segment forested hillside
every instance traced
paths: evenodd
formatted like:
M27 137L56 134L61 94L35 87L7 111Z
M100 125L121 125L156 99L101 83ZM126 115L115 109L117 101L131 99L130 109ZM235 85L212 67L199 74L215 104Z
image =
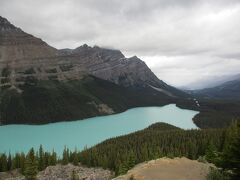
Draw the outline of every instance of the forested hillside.
M125 172L136 164L141 162L166 156L171 157L179 157L183 156L187 157L191 159L196 159L200 156L204 155L208 146L211 144L219 151L223 149L225 130L223 129L192 130L183 130L167 124L161 123L157 123L144 130L138 132L123 136L107 140L95 146L80 153L81 162L89 166L100 166L114 170L117 174L121 174Z
M227 99L236 100L240 100L240 78L238 77L237 79L230 81L228 81L222 84L215 87L202 89L198 90L188 91L192 94L199 97L209 98L220 99Z
M176 103L178 107L186 109L190 109L195 110L201 112L193 118L194 123L200 128L206 129L207 128L223 128L227 127L231 124L234 119L239 119L240 117L240 101L236 100L205 99L199 98L201 99L197 99L199 105L198 107L196 103L193 99L178 99Z
M21 85L22 93L15 89L5 89L3 86L0 92L0 107L1 105L0 114L1 112L0 124L24 124L40 124L52 122L76 120L96 116L121 112L133 107L150 106L159 106L168 104L174 102L172 97L166 96L166 95L151 88L128 88L91 76L86 76L81 80L74 80L65 82L53 81L39 81L35 79L29 79L27 84Z
M238 179L240 176L240 121L234 121L229 128L225 129L186 130L182 130L173 126L163 123L157 123L144 130L138 132L123 136L110 139L80 153L81 162L89 166L100 166L114 170L118 174L124 174L128 169L132 168L135 164L149 160L167 156L168 157L180 157L184 156L193 159L201 159L201 161L205 159L209 162L213 163L217 166L223 168L223 174L229 176L233 179Z

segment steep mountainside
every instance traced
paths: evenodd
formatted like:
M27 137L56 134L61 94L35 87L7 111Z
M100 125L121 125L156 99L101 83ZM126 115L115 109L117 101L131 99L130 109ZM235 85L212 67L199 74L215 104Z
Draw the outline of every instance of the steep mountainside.
M149 84L157 86L161 85L165 86L166 85L155 76L142 60L141 60L135 56L130 58L126 58L119 50L113 50L101 48L95 46L92 48L85 44L85 45L79 47L67 53L68 55L75 56L75 58L82 62L90 74L100 78L114 82L114 83L126 86L131 86L135 85L140 86L146 86Z
M4 18L0 17L0 76L1 80L0 87L10 87L15 88L19 85L24 84L26 80L31 80L34 78L41 80L47 80L56 79L60 80L73 79L78 79L80 78L84 68L74 67L67 60L67 58L57 56L58 50L52 47L51 47L40 39L37 38L24 32L20 29L11 24Z
M74 120L96 116L110 114L124 111L129 108L141 106L156 106L165 105L169 103L173 103L174 99L154 90L151 88L138 89L119 86L108 81L97 78L93 76L86 76L79 80L73 80L65 82L53 81L38 81L33 84L29 84L21 85L20 87L22 91L21 93L12 88L2 91L1 96L1 106L0 110L1 116L0 124L7 124L22 123L27 124L40 124L52 122Z
M177 89L168 85L157 78L144 62L135 56L127 59L119 50L114 50L102 48L96 46L92 47L85 45L79 47L75 49L68 49L58 50L50 46L42 40L24 32L10 23L7 19L0 17L0 114L0 124L24 123L33 124L37 124L67 120L80 119L105 114L120 112L132 107L142 106L161 105L174 102L174 100L180 97L188 97L188 95Z
M72 50L71 49L57 50L51 47L41 40L22 31L21 29L17 28L11 24L4 18L0 17L0 60L1 82L0 86L5 87L7 86L16 88L17 86L25 83L25 81L34 78L40 80L64 80L81 79L83 75L90 74L102 79L107 80L126 87L134 86L139 87L150 87L155 89L161 91L167 95L174 96L185 95L182 92L168 85L157 78L144 62L135 56L127 59L119 50L115 50L100 48L96 46L95 47L91 47L84 45Z
M202 97L210 98L223 99L232 99L236 100L236 99L240 100L240 79L236 79L238 80L229 81L222 84L218 86L211 88L204 89L192 91L189 91L193 94Z

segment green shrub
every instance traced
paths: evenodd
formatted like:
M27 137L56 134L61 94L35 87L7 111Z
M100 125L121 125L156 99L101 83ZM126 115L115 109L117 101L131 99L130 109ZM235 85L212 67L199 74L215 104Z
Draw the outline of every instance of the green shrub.
M206 163L207 161L205 157L206 156L199 156L198 160L197 158L198 162Z
M225 173L224 172L220 170L215 168L211 168L210 172L209 173L206 178L208 180L228 180L230 179L229 176L225 175L227 174Z

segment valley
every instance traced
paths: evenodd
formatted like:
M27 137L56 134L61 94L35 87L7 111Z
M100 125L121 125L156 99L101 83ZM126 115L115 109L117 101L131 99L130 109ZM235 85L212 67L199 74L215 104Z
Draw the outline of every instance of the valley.
M11 23L5 18L0 15L0 173L0 178L20 178L29 180L59 178L66 179L93 178L97 179L101 176L108 178L128 174L135 165L155 159L164 158L188 158L189 163L196 163L197 159L206 163L213 163L216 171L234 179L239 177L239 138L240 98L239 80L229 81L215 87L188 91L178 89L164 82L156 76L143 60L136 56L126 57L120 50L84 44L72 49L58 49L51 46L39 38L25 32ZM201 178L206 177L210 170L205 170Z

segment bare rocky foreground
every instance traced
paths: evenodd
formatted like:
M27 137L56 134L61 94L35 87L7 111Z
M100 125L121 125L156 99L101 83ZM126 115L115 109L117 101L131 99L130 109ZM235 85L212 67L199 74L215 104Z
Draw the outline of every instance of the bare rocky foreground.
M113 178L113 174L111 171L102 169L103 168L89 168L81 166L75 166L71 164L67 164L69 165L62 165L50 166L45 169L45 170L38 173L38 179L41 180L69 180L73 170L76 173L80 180L107 180L111 179L112 176ZM18 170L15 170L10 172L4 173L0 173L0 180L24 180L24 176L20 174Z
M136 180L205 180L210 168L212 165L211 164L201 163L195 160L191 160L186 158L176 158L172 159L166 158L162 158L160 159L154 160L144 163L142 163L134 167L133 169L129 170L127 174L116 178L113 180L128 180L132 177Z
M195 160L191 160L184 157L182 158L173 158L175 159L164 158L158 159L136 165L133 169L129 170L127 174L113 179L115 180L129 180L132 176L136 180L205 180L210 168L213 165L206 163L202 163ZM71 164L65 165L48 166L45 170L38 173L38 180L69 180L73 171L75 171L78 176L80 180L108 180L114 177L114 175L111 171L100 168L89 168L81 166L75 166ZM24 176L21 175L18 170L16 170L9 172L5 173L0 173L0 180L23 180Z

